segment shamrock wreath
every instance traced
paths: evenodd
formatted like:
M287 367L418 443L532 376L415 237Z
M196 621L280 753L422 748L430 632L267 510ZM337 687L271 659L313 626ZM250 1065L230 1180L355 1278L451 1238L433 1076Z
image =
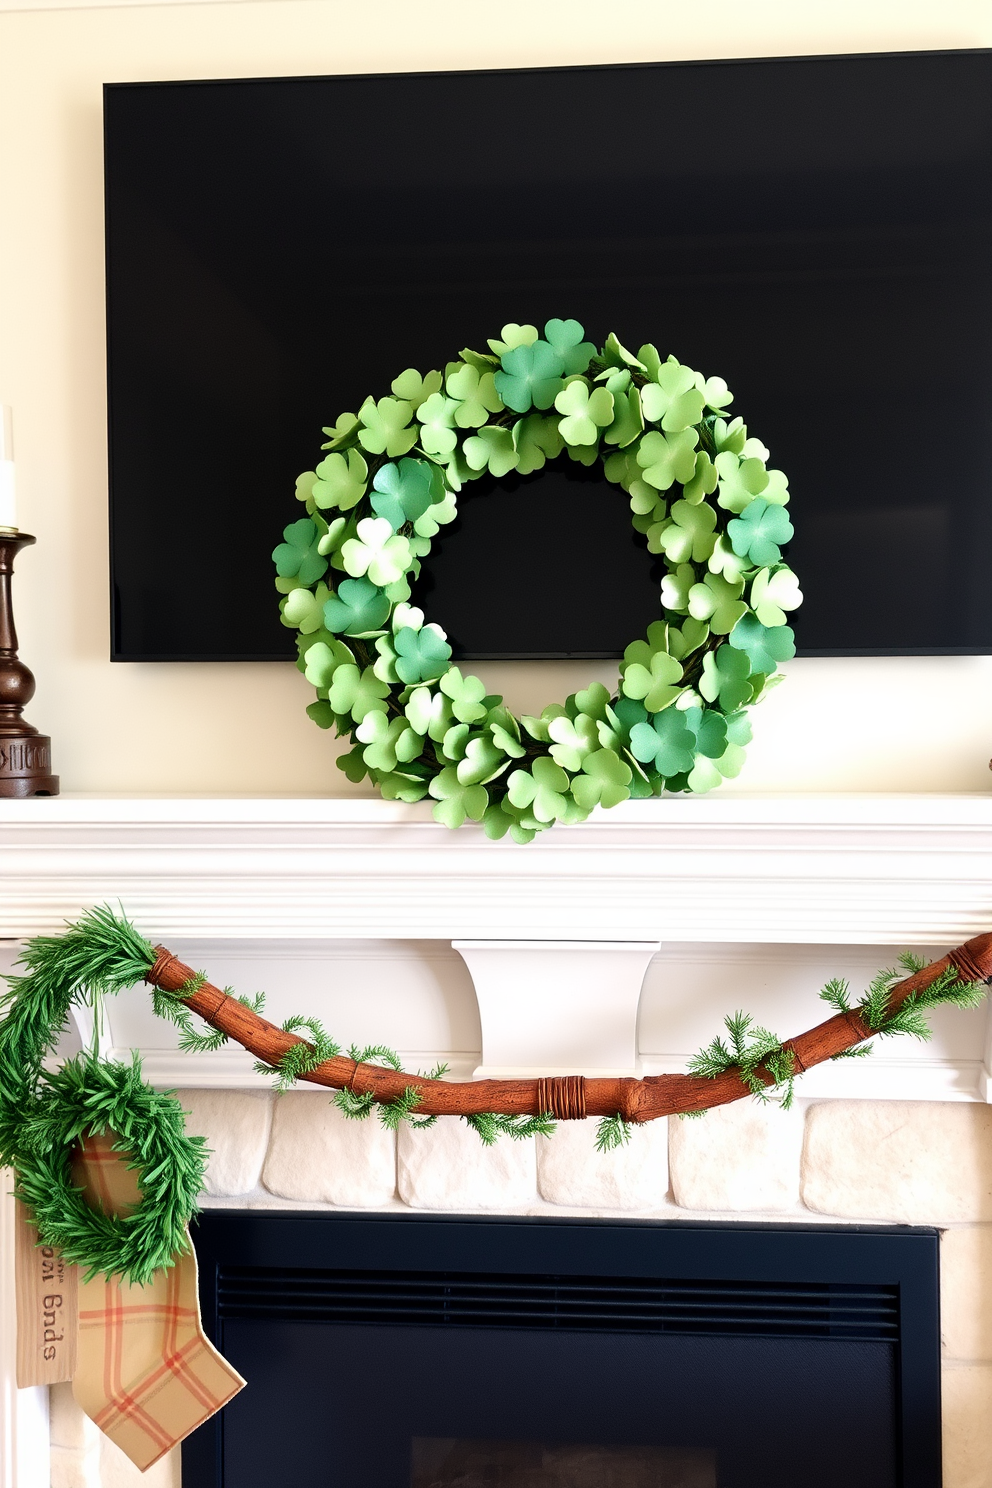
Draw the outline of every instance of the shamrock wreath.
M594 808L671 791L704 792L739 773L751 734L746 709L774 683L778 663L796 654L787 615L802 602L796 576L782 560L782 548L792 537L786 476L765 466L770 454L739 419L724 416L732 396L722 378L707 378L647 344L631 355L612 333L598 351L576 320L553 319L540 338L534 325L507 324L486 354L466 349L443 372L406 369L391 383L391 396L366 401L327 430L326 457L296 483L308 516L290 524L274 554L283 623L298 632L299 667L318 692L307 713L320 726L351 737L354 748L337 762L353 782L369 777L388 800L434 798L434 816L450 828L480 820L488 836L526 842L551 824L584 820ZM602 460L605 477L628 494L634 527L667 565L660 592L660 618L625 649L616 693L598 683L519 720L476 678L455 667L444 630L411 604L411 586L440 528L455 519L461 486L482 474L533 473L562 454L587 466Z

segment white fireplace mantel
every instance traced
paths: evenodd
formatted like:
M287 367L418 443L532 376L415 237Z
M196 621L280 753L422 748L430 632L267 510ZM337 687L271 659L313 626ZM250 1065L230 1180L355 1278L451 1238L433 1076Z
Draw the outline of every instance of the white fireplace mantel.
M429 808L371 799L62 797L0 802L0 938L50 932L91 904L119 901L136 921L162 938L260 939L365 937L890 944L908 941L951 945L992 927L992 795L742 795L629 802L578 826L556 828L526 846L489 842L474 825L452 832L432 821Z

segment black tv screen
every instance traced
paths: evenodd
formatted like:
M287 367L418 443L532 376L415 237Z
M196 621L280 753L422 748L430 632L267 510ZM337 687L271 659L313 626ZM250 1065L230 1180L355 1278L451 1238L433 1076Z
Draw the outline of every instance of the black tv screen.
M794 620L800 655L992 651L992 51L964 51L427 74L108 85L105 96L113 655L116 660L283 660L295 655L291 633L280 625L270 556L284 525L301 515L294 478L321 458L322 429L406 368L443 368L465 345L481 348L505 323L576 317L598 345L610 330L636 349L644 340L731 385L733 405L790 478L795 536L787 554L806 596ZM459 658L615 656L659 614L658 563L631 527L624 497L597 472L560 460L537 475L474 481L428 559L415 597L446 630Z

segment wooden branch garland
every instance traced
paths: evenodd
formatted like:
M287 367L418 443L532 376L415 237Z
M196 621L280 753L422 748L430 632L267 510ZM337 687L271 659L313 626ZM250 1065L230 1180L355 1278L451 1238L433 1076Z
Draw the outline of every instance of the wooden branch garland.
M337 1055L300 1076L313 1084L372 1096L377 1103L398 1101L411 1089L418 1094L417 1114L467 1116L490 1112L504 1116L549 1114L560 1121L618 1115L632 1125L670 1115L699 1112L741 1099L752 1093L733 1068L714 1078L675 1074L634 1078L568 1076L556 1078L455 1082L416 1076ZM160 945L145 981L172 995L193 984L198 988L180 999L204 1021L242 1045L265 1063L275 1067L290 1048L306 1041L271 1024L235 998L208 983L200 983L196 972ZM838 1014L782 1045L792 1057L797 1075L852 1048L876 1035L853 1010ZM894 1009L952 968L967 982L986 982L992 979L992 932L975 937L897 984L890 991L889 1006ZM773 1075L758 1070L768 1086L776 1084Z

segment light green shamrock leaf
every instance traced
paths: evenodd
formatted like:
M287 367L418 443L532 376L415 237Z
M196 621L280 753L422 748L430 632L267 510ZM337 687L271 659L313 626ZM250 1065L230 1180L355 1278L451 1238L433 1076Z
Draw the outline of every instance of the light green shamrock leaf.
M664 609L677 613L687 613L689 606L689 593L696 581L696 571L691 564L684 563L679 565L674 572L670 571L663 576L661 583L661 603Z
M294 577L305 587L311 587L326 571L328 566L327 559L318 552L318 527L311 518L303 518L287 526L283 533L284 541L275 548L272 555L278 575L283 578Z
M650 552L664 552L670 563L678 565L689 560L699 563L709 558L715 545L716 512L706 504L693 506L682 499L673 504L668 525L649 529L648 548Z
M683 660L705 643L709 634L709 625L688 617L680 627L668 625L668 651L679 660Z
M432 467L422 460L407 457L398 461L383 464L374 476L371 503L377 515L388 520L392 529L396 532L409 521L414 521L428 511L434 499Z
M422 426L420 439L423 449L431 454L442 455L450 453L457 445L457 436L454 429L455 414L458 406L455 400L445 397L440 393L434 393L418 408L416 416Z
M643 471L643 479L650 485L661 491L668 490L674 482L684 483L692 480L696 461L695 452L698 436L696 429L686 429L667 435L654 431L647 433L642 439L637 451L637 460Z
M546 342L538 341L533 344L520 345L502 354L502 370L495 374L495 386L504 405L517 413L526 413L533 407L543 411L550 408L562 386L563 362L558 353Z
M608 385L608 390L613 394L614 404L614 418L603 434L606 442L624 448L632 444L643 431L644 423L641 407L640 394L636 386L626 390L618 389ZM618 377L623 374L614 374Z
M400 602L395 606L391 619L391 625L394 636L402 629L408 627L417 632L423 627L425 618L423 610L406 602ZM444 633L439 627L435 627L443 637Z
M509 323L501 329L501 339L487 338L489 346L496 356L501 357L510 351L519 347L532 345L538 338L538 330L534 325L526 324ZM462 359L468 360L462 351Z
M754 456L739 457L728 450L718 453L715 462L719 476L719 486L718 505L738 515L759 495L763 495L769 504L782 505L788 501L788 490L781 472L768 472L762 460ZM770 482L771 474L782 479Z
M312 513L316 504L313 494L313 487L317 479L316 471L308 471L300 474L297 478L295 486L295 495L297 500L306 503L308 513Z
M448 491L440 501L436 501L425 513L414 522L414 532L418 537L429 539L436 535L441 526L453 521L458 512L455 493Z
M786 510L781 505L769 505L765 497L757 497L744 508L741 515L730 520L727 525L727 534L737 555L748 558L754 567L771 567L781 561L781 545L790 541L795 532Z
M323 427L322 432L329 436L327 442L322 445L322 449L337 449L354 442L359 426L360 421L358 415L350 412L344 412L339 416L334 427Z
M462 760L471 735L471 729L467 723L457 723L447 728L441 741L441 751L447 760L453 763Z
M458 667L451 667L441 679L440 685L443 692L450 700L455 717L460 721L466 723L476 722L485 717L487 712L484 702L486 695L484 685L480 679L471 675L464 677Z
M711 573L720 573L730 581L741 579L751 566L746 558L742 558L735 553L726 533L721 533L717 538L714 550L708 561L708 567Z
M415 368L408 368L396 377L391 384L391 391L397 398L409 403L414 413L427 398L440 391L443 381L441 372L435 370L428 372L423 378Z
M328 699L334 712L341 715L349 714L360 723L370 711L385 712L389 686L377 677L370 666L361 671L356 664L345 664L336 669L330 689Z
M596 722L593 718L580 714L574 719L560 716L552 719L548 725L549 740L553 741L549 751L553 760L562 767L573 772L579 770L585 757L600 746Z
M614 396L606 388L596 388L593 392L584 380L578 379L567 384L557 395L554 401L556 409L565 416L559 421L559 433L568 444L588 446L597 444L601 430L613 423Z
M399 763L409 763L419 757L424 741L409 725L406 719L402 717L390 720L384 711L369 711L355 730L355 737L367 746L363 749L363 760L372 768L389 772L393 771Z
M568 789L568 776L562 768L549 758L540 757L534 760L530 773L519 769L512 772L508 779L508 797L513 806L528 809L538 822L549 822L562 819L567 813L566 793Z
M338 551L349 532L349 519L343 516L332 519L328 525L326 531L318 543L318 551L321 555L330 556L333 563L333 557Z
M717 488L718 473L709 456L705 451L697 451L693 478L684 485L683 498L693 504L698 504L705 496L713 493Z
M747 605L740 597L743 591L743 580L730 581L719 575L707 574L702 583L694 584L689 593L689 613L694 619L708 621L712 632L727 635L747 611Z
M794 634L790 626L782 625L769 628L762 624L755 615L745 615L736 625L729 638L730 646L746 654L749 660L752 673L773 674L779 662L791 659L795 655Z
M518 459L517 451L514 447L511 431L507 428L487 426L465 440L463 448L466 461L473 471L481 471L487 467L495 477L500 478L516 467Z
M432 779L429 786L429 793L439 802L433 809L434 818L451 829L459 827L468 818L474 821L480 821L484 815L489 802L488 792L481 784L464 784L458 779L457 770L452 766L448 766Z
M374 673L382 681L392 684L399 684L399 679L395 668L396 652L393 637L384 633L375 640L375 647L378 654L377 660L373 664Z
M706 652L698 690L708 702L718 701L724 712L736 710L751 699L752 687L748 679L751 670L747 655L725 643L715 652Z
M313 498L317 505L323 509L332 508L347 511L354 507L365 494L368 470L366 461L357 449L351 449L346 454L334 453L327 456L318 465L313 490Z
M379 630L389 618L390 602L383 592L367 579L348 579L341 582L335 595L331 596L322 606L323 622L329 631L360 637L368 636Z
M360 410L360 416L363 427L358 432L359 441L368 452L376 454L385 453L390 458L396 458L408 452L418 440L418 430L410 425L413 410L409 402L386 397L377 402L371 397L367 397Z
M652 655L648 667L637 661L625 666L622 681L622 690L625 696L642 702L649 713L659 713L673 703L683 689L677 685L682 677L682 667L676 659L663 651L657 651Z
M481 373L477 368L463 364L448 374L445 385L448 395L458 401L455 413L455 422L459 428L478 428L486 423L490 414L500 412L503 405L497 392L492 372Z
M741 454L747 438L747 430L742 418L736 417L729 422L722 418L716 418L712 431L712 436L717 452L729 451L737 455Z
M521 474L528 474L542 469L547 460L554 458L562 452L563 444L556 419L533 413L516 421L512 431L513 444L518 456L517 471Z
M683 712L673 707L655 715L650 722L637 722L631 730L630 748L634 758L644 764L652 765L662 777L668 777L689 771L694 763L695 738Z
M669 649L668 643L669 627L663 619L649 623L645 638L635 640L628 645L624 653L623 662L627 665L637 663L649 668L653 656L659 652L667 653Z
M503 754L517 758L522 757L526 751L520 740L520 726L510 711L503 706L496 706L490 712L486 726L489 730L495 745Z
M413 729L422 736L428 734L436 741L441 741L450 727L453 717L450 701L442 694L433 692L427 687L417 687L411 693L405 707L405 713Z
M751 586L751 604L759 621L768 628L785 625L786 614L800 607L803 598L796 575L788 568L783 566L771 572L766 567L756 575Z
M707 407L718 413L727 407L733 400L733 396L723 378L717 377L703 378L701 374L696 374L696 384L704 399Z
M665 433L678 433L700 422L703 414L704 396L696 387L696 374L692 369L681 365L672 357L658 368L656 380L642 388L641 403L645 419L651 422L660 422Z
M611 693L602 683L592 682L588 688L580 690L567 700L567 712L572 716L584 715L586 717L597 721L604 720L611 698Z
M412 557L407 539L393 532L390 521L382 517L362 519L357 526L358 537L343 544L341 552L346 571L355 579L367 575L372 584L379 586L390 585L401 579L412 564Z
M605 342L601 360L609 366L624 367L631 367L644 372L646 369L643 363L622 345L615 334L611 332Z
M329 642L319 641L308 647L304 654L306 679L319 689L326 689L330 687L335 671L343 665L354 664L354 657L350 650L341 641Z
M578 804L586 810L591 810L598 805L609 810L630 797L631 768L612 749L604 748L587 755L582 764L582 772L572 781L572 793Z
M395 637L394 644L396 654L395 669L400 680L407 685L436 679L442 676L451 658L451 650L438 626L430 624L417 631L408 626L399 630Z
M428 778L413 773L410 769L377 774L377 787L385 800L398 799L411 804L421 800L428 794Z
M329 729L335 726L337 721L332 709L326 699L319 699L307 706L306 713L321 729Z
M330 591L325 583L319 582L315 591L300 587L293 590L281 604L282 620L286 625L297 629L304 635L312 633L321 628L323 614Z
M565 376L585 373L596 350L595 344L583 340L584 328L577 320L550 319L545 326L545 338L561 358Z
M487 784L504 771L509 766L509 760L490 735L473 735L465 744L463 757L455 768L460 783L466 785Z

